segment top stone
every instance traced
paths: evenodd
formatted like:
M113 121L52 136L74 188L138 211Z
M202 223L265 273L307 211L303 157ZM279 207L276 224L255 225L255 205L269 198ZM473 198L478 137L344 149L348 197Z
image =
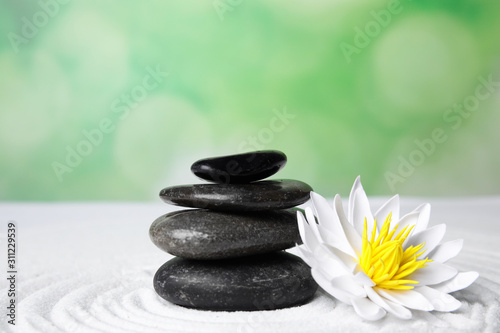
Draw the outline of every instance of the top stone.
M239 154L208 158L202 159L195 162L191 167L191 171L198 177L205 180L217 183L234 184L239 184L248 183L264 179L276 173L284 167L287 161L286 155L280 151L272 150L258 151Z

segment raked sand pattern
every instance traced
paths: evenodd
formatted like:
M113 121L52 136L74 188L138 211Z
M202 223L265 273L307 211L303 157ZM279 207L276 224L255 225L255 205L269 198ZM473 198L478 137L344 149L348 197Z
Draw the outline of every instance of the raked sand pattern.
M10 220L17 220L19 227L19 262L17 311L16 326L7 325L4 310L1 315L0 331L15 332L251 332L338 332L368 330L388 332L433 330L437 332L470 331L499 332L500 326L500 255L495 249L500 240L499 225L495 224L500 208L500 198L466 200L429 200L433 206L431 225L443 221L448 224L447 239L464 238L465 244L461 254L452 262L460 270L474 270L480 273L479 279L470 287L453 295L462 302L462 307L453 313L425 312L414 311L413 319L405 321L389 316L376 323L361 321L350 307L330 298L319 290L311 302L302 306L282 310L249 312L215 312L187 309L169 303L157 296L152 287L152 277L158 266L169 258L168 254L159 253L149 241L146 231L150 218L166 212L165 206L157 204L68 204L61 205L1 204L0 209ZM414 206L412 200L402 200L402 210ZM0 295L6 295L5 282L2 281Z

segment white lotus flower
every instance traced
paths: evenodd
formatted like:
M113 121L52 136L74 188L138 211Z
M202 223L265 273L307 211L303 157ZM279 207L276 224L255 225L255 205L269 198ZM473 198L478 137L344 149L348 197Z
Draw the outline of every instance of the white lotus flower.
M383 317L389 312L400 318L409 319L412 315L410 309L426 311L455 311L462 304L448 293L465 288L475 281L478 276L476 272L458 273L457 269L445 264L448 260L456 256L462 248L463 239L440 243L445 233L446 225L442 224L428 228L430 213L430 204L424 204L400 218L398 195L391 197L373 216L370 209L369 202L358 176L350 193L347 217L344 212L340 196L336 194L332 208L326 199L314 192L310 192L314 210L308 207L305 211L305 217L298 211L298 225L303 244L298 247L299 256L311 267L312 275L318 284L328 293L344 303L350 304L361 317L368 320L377 320Z

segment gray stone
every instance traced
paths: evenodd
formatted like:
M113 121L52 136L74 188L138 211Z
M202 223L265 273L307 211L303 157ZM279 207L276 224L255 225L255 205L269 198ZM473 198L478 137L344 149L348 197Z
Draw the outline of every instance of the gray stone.
M309 200L312 189L310 186L303 182L295 180L268 180L245 184L203 184L176 186L165 188L160 192L160 196L163 201L167 203L186 207L203 208L222 211L253 211L279 209L290 208L301 204Z
M247 183L264 179L276 173L284 167L287 161L286 155L280 151L272 150L258 151L239 154L207 158L197 161L191 166L191 170L194 174L202 179L219 183Z
M241 258L210 261L205 261L175 258L165 263L155 274L153 283L156 293L166 300L178 305L191 308L220 311L250 311L279 309L303 304L312 298L318 286L310 274L310 269L299 257L283 252L274 252L255 256Z
M290 248L300 242L295 209L262 212L238 213L218 212L199 209L178 211L164 215L155 220L150 228L150 237L153 243L161 249L173 255L185 258L198 259L217 259L251 255Z

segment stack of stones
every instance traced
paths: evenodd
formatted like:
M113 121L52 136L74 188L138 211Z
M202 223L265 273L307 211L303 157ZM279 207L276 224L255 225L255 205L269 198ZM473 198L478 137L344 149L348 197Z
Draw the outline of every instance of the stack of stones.
M308 201L312 188L303 182L292 180L262 180L281 170L287 162L286 155L278 151L260 151L249 153L203 159L194 163L190 169L196 176L213 183L168 187L159 192L161 199L167 203L196 209L180 210L161 216L152 223L150 230L150 238L157 247L177 257L170 260L160 267L154 277L154 287L159 296L175 304L187 307L214 311L261 310L284 308L302 304L311 299L318 287L311 276L310 269L300 258L283 251L301 242L296 220L296 206Z

